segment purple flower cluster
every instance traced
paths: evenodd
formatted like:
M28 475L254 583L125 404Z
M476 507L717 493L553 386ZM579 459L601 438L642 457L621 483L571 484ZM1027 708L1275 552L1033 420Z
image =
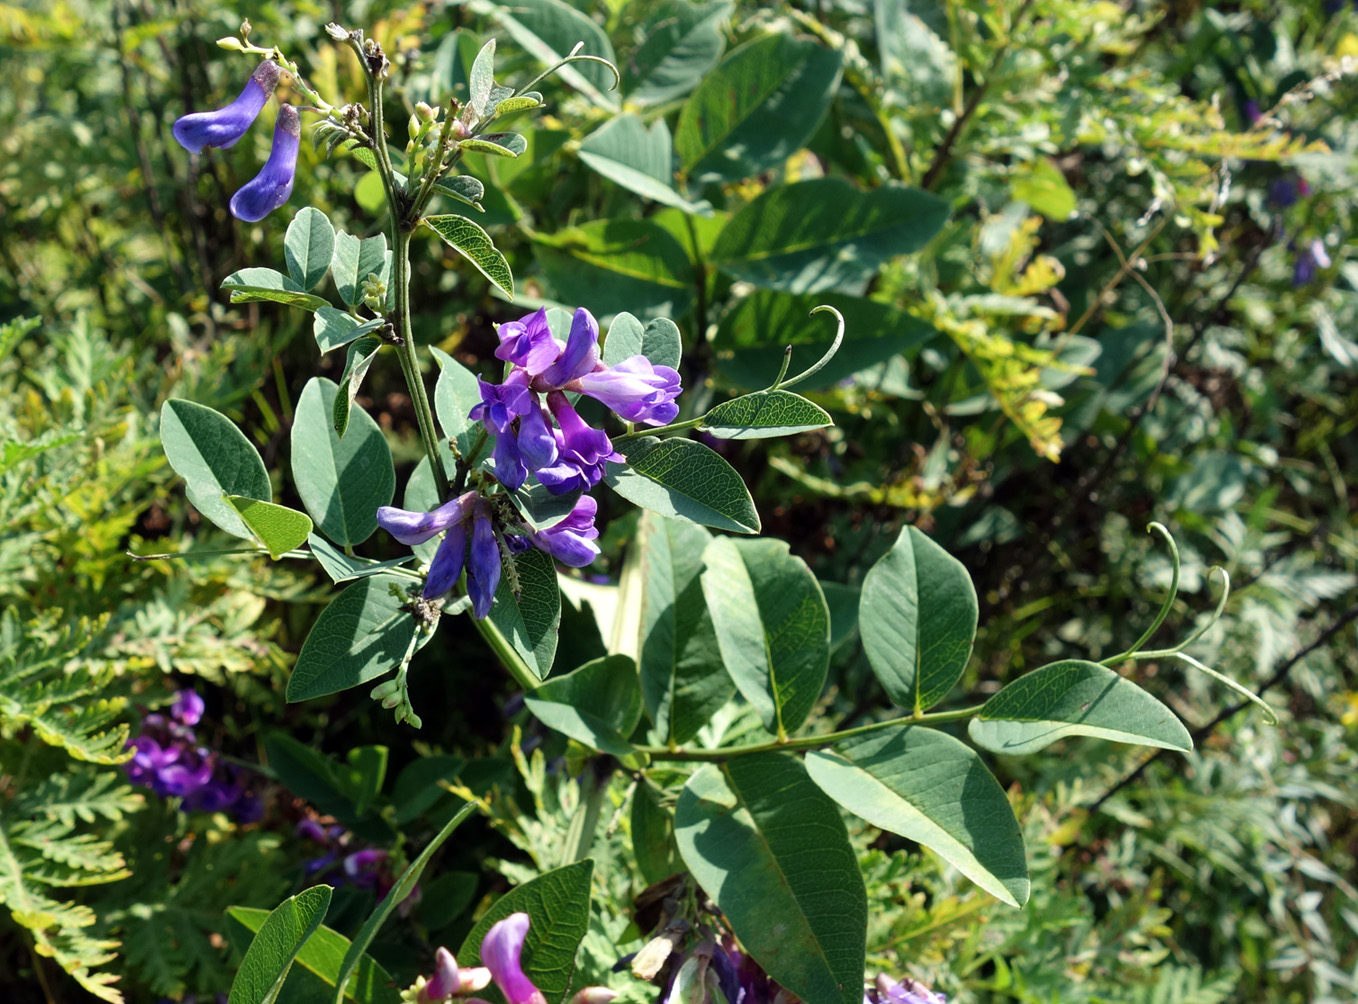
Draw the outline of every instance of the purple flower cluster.
M177 141L190 153L198 153L205 147L228 148L237 143L253 123L275 89L280 75L280 68L273 61L265 61L256 69L235 101L217 111L186 114L174 122L173 133ZM300 116L296 109L281 103L276 121L272 150L267 162L255 178L237 191L230 201L230 212L245 222L257 222L287 202L293 189L301 131Z
M933 991L922 983L909 977L893 982L885 974L880 974L872 987L865 992L862 1004L946 1004L946 996Z
M241 822L255 822L262 816L262 806L256 795L241 784L238 776L228 779L214 752L198 744L192 727L201 720L204 710L203 699L192 690L184 689L177 693L168 716L156 713L146 715L142 720L140 733L126 744L135 752L125 767L131 783L151 788L159 796L181 798L185 809L212 812L230 812Z
M452 953L442 946L435 951L435 971L431 977L419 977L414 985L403 992L402 998L415 1004L438 1004L483 990L493 981L509 1004L546 1004L545 996L522 969L521 955L531 923L528 913L517 912L493 925L483 939L480 949L482 967L459 968ZM603 987L585 987L572 998L571 1004L608 1004L617 994ZM479 998L467 997L464 1004L487 1004Z
M644 355L635 355L611 367L600 362L597 322L587 309L577 309L565 344L551 334L544 309L499 327L496 357L511 364L511 370L500 385L480 381L482 401L471 410L471 418L481 421L496 440L493 456L497 479L513 491L521 486L530 472L554 495L593 488L603 477L605 462L622 460L605 433L588 426L575 410L565 393L574 391L594 398L628 421L662 426L678 416L676 399L681 389L679 373L669 367L653 365Z
M492 457L496 480L512 491L521 487L531 472L552 495L591 490L603 477L605 462L622 460L606 433L585 423L566 394L581 393L597 399L628 421L662 426L677 417L680 376L673 368L655 365L639 354L610 367L600 363L597 321L584 307L575 312L567 341L557 341L548 327L545 309L499 327L496 356L512 365L502 384L480 381L481 400L469 413L496 439ZM488 497L471 490L427 513L386 506L377 509L377 522L402 544L417 545L445 533L428 571L423 597L434 600L451 590L465 570L474 617L488 616L501 576L502 549L518 553L535 546L569 567L585 567L598 556L595 500L582 494L565 519L546 529L497 525L496 509Z

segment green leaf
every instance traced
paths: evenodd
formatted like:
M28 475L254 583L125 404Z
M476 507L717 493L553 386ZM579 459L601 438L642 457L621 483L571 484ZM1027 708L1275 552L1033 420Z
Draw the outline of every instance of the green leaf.
M762 524L742 478L726 461L709 448L691 439L645 437L625 444L627 464L608 463L604 481L622 497L659 515L744 534L757 534Z
M362 286L371 274L382 275L386 270L387 241L384 234L362 239L342 231L336 232L331 267L335 283L342 300L349 306L358 306L362 299Z
M478 119L485 119L491 109L490 97L494 84L494 60L497 41L492 37L479 51L473 63L469 77L469 98L468 102Z
M346 353L346 363L335 398L332 414L332 423L337 435L342 439L347 429L358 391L367 372L383 345L381 338L364 338L351 343Z
M527 707L544 724L595 749L617 756L628 756L635 749L626 739L635 727L641 715L641 696L638 688L636 667L630 656L611 655L588 662L569 674L549 680L526 698Z
M379 905L365 921L345 954L336 979L336 986L344 986L353 972L358 968L365 952L379 929L395 908L410 895L435 852L476 808L475 804L469 802L462 807L445 825L414 861L405 869Z
M357 794L353 778L344 776L346 772L338 761L280 731L273 731L265 738L265 752L270 768L291 793L315 806L320 813L334 816L342 825L367 839L381 841L389 839L392 834L390 823L377 817L373 812L360 813L355 801Z
M1043 216L1054 221L1065 221L1075 213L1077 206L1076 196L1063 174L1050 158L1041 157L1037 159L1018 174L1010 185L1013 198L1026 203Z
M668 231L649 220L633 219L594 220L579 227L566 227L551 234L535 233L535 253L553 287L572 300L602 316L613 314L622 303L643 314L683 315L692 303L694 282L693 265L686 251Z
M677 840L684 862L702 887L712 896L753 958L782 986L808 1004L861 1004L865 958L864 935L867 925L866 895L856 856L851 848L839 808L811 781L799 760L784 753L761 753L734 758L721 766L706 765L689 779L680 796L675 818Z
M230 302L234 303L263 301L276 302L313 311L330 305L325 299L308 293L300 285L281 273L269 268L256 267L238 270L222 281L221 288L230 291Z
M516 112L544 107L541 95L534 92L522 95L510 97L497 102L494 111L496 117L507 116Z
M864 580L859 611L859 628L865 652L875 673L891 700L912 713L921 712L945 698L963 673L971 651L978 620L978 603L974 587L964 566L915 527L904 528L892 549L868 571Z
M183 399L169 399L161 409L160 436L170 465L184 480L188 499L202 514L227 533L252 540L254 535L224 496L235 495L270 501L272 496L268 473L256 449L230 420L211 408Z
M460 967L481 966L480 947L485 935L494 924L517 912L526 912L532 921L520 956L523 971L551 1004L563 1001L570 987L577 951L589 927L590 893L594 863L589 858L543 874L513 889L500 898L478 921L455 954ZM499 1004L504 998L491 986L483 994L495 1004Z
M663 365L677 370L682 356L682 336L676 324L668 318L655 318L644 326L631 313L623 312L615 316L608 330L602 353L604 365L613 366L635 355L643 355L655 365Z
M1174 713L1165 705L1131 681L1098 664L1081 660L1062 660L1023 675L990 698L967 729L974 743L995 752L1014 755L1040 751L1059 739L1071 736L1086 736L1187 752L1192 749L1192 738Z
M320 926L328 908L333 890L328 885L312 886L283 902L269 914L252 941L240 965L230 989L229 1004L271 1004L276 1000L296 956L307 941Z
M425 217L423 221L446 243L457 251L470 262L493 284L512 300L514 295L514 280L506 259L494 245L486 231L473 221L462 215L449 214L440 216Z
M333 990L341 962L350 945L349 939L322 924L306 942L296 956L296 964L312 974ZM361 1004L401 1004L402 999L393 979L384 968L368 955L364 954L346 991L346 998ZM236 906L227 909L228 916L253 934L259 931L269 914L267 910Z
M805 765L812 780L840 805L880 828L903 836L934 851L992 895L1016 907L1026 903L1030 891L1022 833L1005 793L976 752L948 734L921 726L897 725L838 742L832 749L808 753Z
M724 402L707 413L700 427L714 436L724 439L755 439L785 436L833 425L830 415L814 403L799 395L786 390L773 390L756 392Z
M818 583L804 561L790 554L787 542L773 539L742 540L720 537L713 540L703 552L702 586L725 667L744 697L757 709L767 730L781 736L792 733L804 722L823 689L829 665L829 612Z
M284 244L284 252L287 269L293 280L305 290L311 290L323 280L329 270L334 250L335 232L327 217L318 209L306 206L297 213L287 229Z
M841 178L816 178L771 188L740 209L721 232L712 251L712 262L732 277L757 285L797 293L837 289L858 294L889 258L919 250L941 229L950 211L947 202L921 190L890 184L865 192Z
M395 810L395 820L398 825L405 825L419 818L442 799L458 798L439 784L444 781L454 781L468 762L464 759L456 756L436 754L416 758L402 770L395 783L391 800Z
M548 529L560 523L571 513L583 493L579 489L562 495L551 494L541 483L525 483L510 496L516 508L528 526L537 531Z
M578 151L581 160L598 173L621 186L645 198L689 212L711 211L706 203L695 204L682 196L673 187L673 158L670 134L663 118L657 118L648 129L641 117L629 112L610 119L598 130L582 141Z
M354 409L345 437L341 439L333 424L337 386L325 378L312 378L307 384L299 401L291 434L292 471L298 494L321 531L338 544L353 546L367 539L377 529L376 508L391 503L395 490L395 475L390 450L377 423L362 409Z
M578 42L584 42L582 53L615 62L614 51L606 33L588 16L560 0L516 0L512 7L500 6L495 12L498 19L521 47L545 66L560 63ZM617 101L604 92L615 85L614 73L605 66L586 62L561 67L555 72L563 82L584 94L595 104L608 111L617 111Z
M634 859L643 878L649 884L655 884L682 870L674 837L674 825L672 813L661 805L659 791L641 774L635 785L630 816L631 841Z
M465 204L471 206L481 212L485 211L481 203L485 195L485 186L480 180L469 175L459 175L444 179L433 186L435 190Z
M503 574L488 618L508 641L538 679L545 680L550 672L557 646L557 633L561 615L561 603L554 562L545 552L533 548L515 558L520 590L516 597L508 576Z
M371 559L343 554L332 545L313 533L306 539L313 554L331 580L336 583L344 582L377 574L387 569L404 565L413 559L411 555L380 562Z
M230 495L226 498L245 524L268 550L272 559L277 560L285 553L297 547L306 540L312 529L312 521L307 515L284 506L237 495Z
M27 335L42 325L42 317L17 317L0 325L0 362L4 361Z
M753 388L767 387L777 374L786 344L795 346L790 372L796 373L824 355L834 341L835 325L820 315L812 316L811 309L822 303L833 307L845 317L845 338L837 354L802 386L809 389L827 388L859 372L903 354L913 355L926 340L938 334L932 326L902 311L874 301L837 294L794 295L770 290L758 290L722 318L711 344L723 374L743 386Z
M470 410L481 402L480 383L476 375L444 351L435 346L430 347L440 369L435 391L434 400L437 419L445 437L456 442L459 451L464 457L469 455L482 427L469 418Z
M656 14L642 44L630 54L623 67L623 87L629 103L641 106L661 104L682 97L695 87L717 64L724 48L723 24L729 17L733 4L724 1L699 6L681 0L663 6Z
M0 475L21 464L51 450L66 446L83 438L82 432L64 433L57 429L49 429L32 439L22 442L6 442L0 445Z
M413 615L405 607L411 601L406 591L412 582L388 574L362 578L345 589L321 612L302 648L286 688L287 701L297 702L345 690L386 674L404 658L414 638L416 625Z
M674 138L684 175L698 182L739 180L779 166L811 138L837 90L841 67L840 55L812 40L776 34L754 39L731 52L716 70L706 75L682 109Z
M460 141L459 146L464 152L478 153L509 158L516 158L523 152L522 148L517 150L510 146L505 146L484 138L475 137Z
M327 305L316 311L313 323L313 334L320 350L323 354L352 342L382 328L387 323L385 317L378 317L363 322L348 313Z
M702 587L703 553L713 537L704 527L643 512L635 545L641 556L642 602L640 616L639 664L641 692L659 741L682 744L692 739L735 692L735 683L725 668Z

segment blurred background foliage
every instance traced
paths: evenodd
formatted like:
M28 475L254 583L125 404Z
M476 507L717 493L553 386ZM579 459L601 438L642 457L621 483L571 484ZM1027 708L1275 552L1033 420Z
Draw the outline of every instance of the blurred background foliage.
M846 348L808 390L837 420L825 433L721 447L749 481L765 523L847 598L904 522L922 527L969 567L981 597L981 638L965 684L974 699L1046 660L1118 652L1148 621L1169 582L1170 562L1143 529L1154 518L1173 528L1184 556L1184 591L1165 632L1187 633L1211 611L1223 566L1235 585L1225 616L1190 651L1268 697L1283 721L1271 729L1210 679L1173 663L1141 662L1132 671L1197 729L1198 751L1183 761L1086 740L998 766L1025 823L1035 894L1022 912L998 904L904 840L856 834L869 879L871 965L969 1001L1348 1001L1358 997L1355 585L1358 260L1351 258L1358 12L1343 2L1144 3L1065 0L833 0L773 4L639 0L275 3L64 0L0 5L0 903L0 983L15 1001L78 999L71 977L107 1001L221 992L233 964L225 905L268 907L325 872L296 823L322 814L345 827L345 849L382 848L397 863L450 813L436 779L519 794L443 852L421 899L374 949L390 971L407 978L469 929L478 903L554 860L551 849L579 799L562 743L533 722L473 636L441 636L417 662L412 687L424 731L397 729L359 693L285 707L280 684L327 589L306 567L205 553L229 545L187 506L155 440L154 417L165 396L187 396L235 417L272 465L284 455L295 397L311 374L337 375L294 313L266 304L230 306L217 283L238 267L276 262L290 213L311 203L357 234L377 233L380 186L353 157L319 158L307 143L290 207L256 226L233 220L225 202L261 161L266 130L192 160L169 137L174 117L233 97L250 67L212 44L250 18L256 40L285 47L323 93L362 98L357 68L319 30L328 19L369 27L393 58L397 102L461 93L481 40L499 37L500 76L512 83L537 74L534 40L614 58L624 74L620 92L599 77L547 82L548 115L523 126L529 152L514 162L468 156L465 169L487 183L485 224L512 262L522 298L509 306L427 234L415 256L416 335L476 367L491 357L493 326L540 302L673 317L683 331L690 407L771 381L786 343L808 364L832 335L808 307L834 303L848 319ZM200 737L248 775L264 812L258 819L182 810L125 784L118 751L143 714L189 684L208 697ZM607 970L644 939L631 903L648 879L629 869L624 789L594 851L616 865L596 879L595 920L579 966L642 1001L653 992ZM861 657L843 656L823 722L843 727L879 716L887 703ZM363 400L408 468L419 455L412 414L394 373L373 373ZM951 208L949 224L922 249L905 228L874 229L901 184L933 192ZM592 618L567 611L558 672L599 652ZM342 889L328 923L353 932L376 891L355 881ZM616 518L598 572L615 575L635 521ZM133 563L126 551L187 551L190 560ZM788 237L771 257L749 243L767 231ZM390 747L375 775L355 747Z

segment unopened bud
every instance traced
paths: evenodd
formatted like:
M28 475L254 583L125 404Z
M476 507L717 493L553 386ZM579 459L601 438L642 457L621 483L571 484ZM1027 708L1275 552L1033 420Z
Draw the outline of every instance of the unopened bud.
M570 1004L609 1004L618 996L617 992L606 987L600 986L588 986L576 993L571 999Z
M399 692L399 681L395 679L390 679L379 684L370 691L370 698L376 701L383 700L391 695Z
M252 30L252 26L248 18L247 18L242 21L239 32L242 39L247 39Z
M412 141L417 139L421 132L422 124L420 117L416 114L412 114L408 121L408 133L409 137Z
M350 32L338 24L333 22L327 24L325 27L326 32L333 40L342 42L348 40L350 36Z
M490 970L486 967L460 968L458 975L458 988L456 992L461 995L477 992L486 988L490 984L492 977Z
M674 949L674 941L669 935L662 935L649 941L632 959L631 973L639 979L649 981L657 975Z
M225 50L241 52L246 50L241 40L235 37L224 37L216 41L217 46Z
M438 113L436 109L421 100L416 105L416 112L424 121L431 122L436 121Z

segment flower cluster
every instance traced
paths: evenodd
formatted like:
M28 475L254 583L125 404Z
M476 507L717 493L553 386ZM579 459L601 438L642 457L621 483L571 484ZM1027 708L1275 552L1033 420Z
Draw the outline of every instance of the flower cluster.
M873 986L864 992L863 1004L947 1004L945 995L934 992L922 983L909 977L894 982L884 974L879 974Z
M262 816L262 806L255 794L244 787L236 777L228 779L214 752L198 744L192 727L201 720L204 710L203 699L191 689L177 692L168 716L157 713L146 715L142 720L140 733L126 743L134 752L125 767L131 783L151 788L159 796L181 798L185 809L212 812L231 812L240 822L255 822Z
M575 410L567 393L581 393L597 399L628 421L662 426L677 417L680 376L673 368L655 365L639 354L610 367L600 363L597 321L582 307L576 311L565 343L551 335L545 309L499 327L496 356L512 365L501 385L480 380L481 401L469 412L495 440L492 457L495 479L512 491L521 487L531 472L551 494L562 495L592 489L603 477L605 462L623 460L604 431L590 427ZM507 525L489 496L471 490L427 513L386 506L377 509L377 522L401 543L414 546L445 533L429 569L422 596L434 600L451 590L465 570L474 617L488 616L502 573L502 549L515 554L535 546L569 567L585 567L598 556L595 500L582 494L566 518L542 531L518 524Z
M597 322L587 309L577 309L565 344L551 334L544 308L522 319L499 326L496 357L512 365L501 385L480 381L482 401L471 410L471 418L481 421L496 440L493 455L496 479L513 491L521 486L530 472L554 495L593 488L602 478L606 461L621 461L606 433L588 426L575 410L566 392L580 393L598 400L627 421L662 426L678 416L676 399L681 389L679 373L669 367L653 365L644 355L635 355L609 368L600 361Z
M417 1004L438 1004L481 991L493 981L509 1004L546 1004L545 996L522 970L521 955L531 921L527 913L517 912L493 925L484 937L480 949L482 967L459 968L452 953L440 946L435 953L435 969L432 977L417 977L415 984L402 992L402 999ZM603 987L586 987L573 997L571 1004L608 1004L617 994ZM478 998L469 997L464 1004L487 1004Z
M256 69L235 101L217 111L186 114L174 122L173 133L177 141L190 153L198 153L205 147L227 148L233 146L248 130L276 88L281 71L276 63L266 60ZM230 212L245 222L257 222L286 203L292 193L301 132L300 116L295 108L287 104L280 104L270 156L258 175L234 194L230 201Z

